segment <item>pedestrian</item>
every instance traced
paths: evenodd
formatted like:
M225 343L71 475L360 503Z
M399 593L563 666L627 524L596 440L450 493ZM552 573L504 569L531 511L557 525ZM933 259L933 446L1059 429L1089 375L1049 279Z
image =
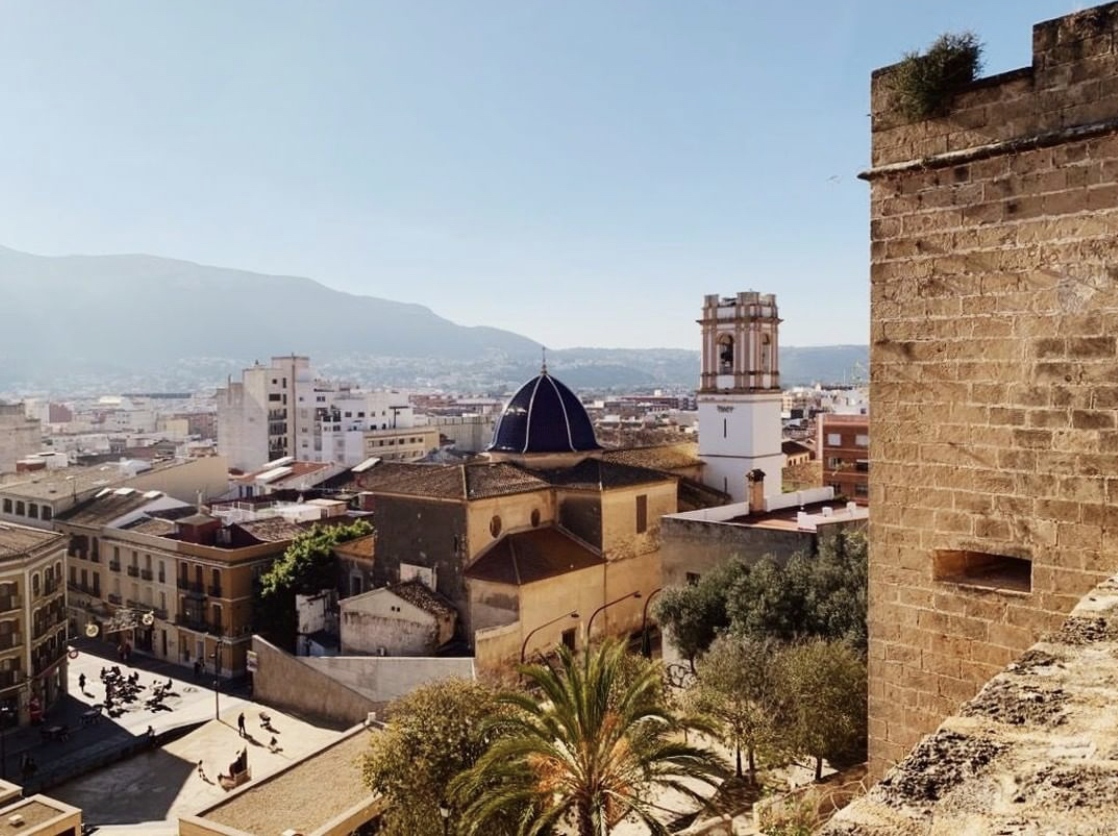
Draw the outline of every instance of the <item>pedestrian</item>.
M198 776L204 780L207 780L205 772L203 766L203 760L199 760L197 764L197 772Z
M243 712L241 712L238 717L238 727L239 735L243 738L247 736L245 726L245 716Z
M202 668L202 664L200 660L196 659L193 666L195 680L199 679L201 675Z
M84 694L85 693L86 677L84 673L80 673L78 680L80 692Z

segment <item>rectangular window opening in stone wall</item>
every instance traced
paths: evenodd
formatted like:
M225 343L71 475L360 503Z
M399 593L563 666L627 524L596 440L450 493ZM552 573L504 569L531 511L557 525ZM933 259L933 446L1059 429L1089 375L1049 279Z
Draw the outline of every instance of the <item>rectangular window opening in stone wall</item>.
M1031 561L1024 558L965 550L937 550L933 557L933 577L935 581L1003 592L1022 593L1031 593Z

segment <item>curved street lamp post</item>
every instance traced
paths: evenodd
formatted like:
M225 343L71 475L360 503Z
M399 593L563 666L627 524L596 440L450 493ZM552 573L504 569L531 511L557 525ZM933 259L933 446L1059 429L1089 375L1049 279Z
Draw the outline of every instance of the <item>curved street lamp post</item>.
M523 641L520 652L520 665L525 664L527 646L530 640L533 635L543 629L567 618L577 619L580 617L578 611L571 611L538 626L529 632Z
M638 599L642 598L642 593L637 590L605 604L604 604L594 611L588 622L587 629L587 641L588 647L592 636L592 627L595 617L608 608L631 598Z

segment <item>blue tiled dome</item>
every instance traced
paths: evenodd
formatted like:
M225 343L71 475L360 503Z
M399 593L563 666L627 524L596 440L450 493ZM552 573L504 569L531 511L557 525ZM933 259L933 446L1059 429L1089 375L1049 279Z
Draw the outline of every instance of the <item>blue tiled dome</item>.
M544 453L589 452L601 449L596 440L592 424L581 402L564 384L549 375L545 367L539 376L524 384L508 402L495 429L493 440L488 449L494 452L523 453Z

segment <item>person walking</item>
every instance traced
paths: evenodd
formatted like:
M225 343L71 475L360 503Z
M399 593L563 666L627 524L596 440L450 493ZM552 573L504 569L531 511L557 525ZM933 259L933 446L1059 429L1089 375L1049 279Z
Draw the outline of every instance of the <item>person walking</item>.
M243 738L247 736L246 732L245 723L245 716L242 711L239 715L237 720L239 735Z
M79 689L82 694L85 694L86 678L85 673L80 673L78 679Z

